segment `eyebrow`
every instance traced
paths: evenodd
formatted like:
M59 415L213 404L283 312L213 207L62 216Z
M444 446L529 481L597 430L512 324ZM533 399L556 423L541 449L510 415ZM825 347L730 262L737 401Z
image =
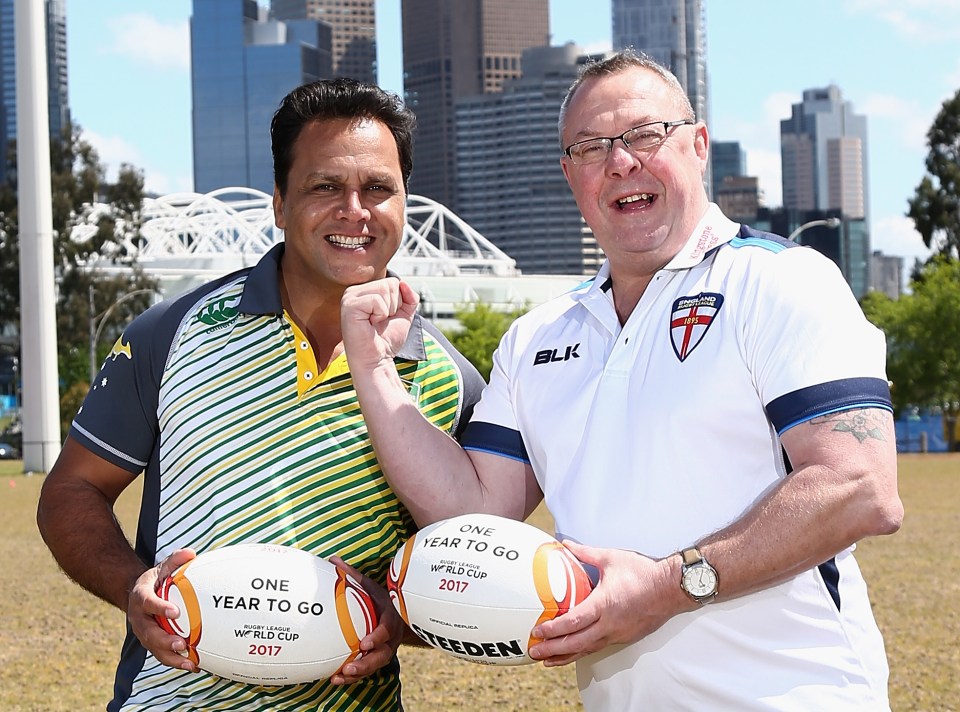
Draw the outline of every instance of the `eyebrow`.
M584 129L573 135L572 139L572 143L576 143L582 141L589 140L593 138L610 138L609 134L604 134L588 129ZM648 116L643 118L632 119L628 127L623 131L627 131L633 128L647 124L659 122L657 120ZM618 136L624 132L622 131L617 134Z
M304 182L320 182L341 183L347 181L347 174L339 172L322 172L316 171L308 174L304 177ZM372 172L363 176L363 183L389 183L396 182L393 176L388 172Z

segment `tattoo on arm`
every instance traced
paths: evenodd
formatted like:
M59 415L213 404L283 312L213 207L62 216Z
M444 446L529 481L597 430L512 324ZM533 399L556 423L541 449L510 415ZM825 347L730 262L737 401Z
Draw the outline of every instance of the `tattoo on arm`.
M835 432L847 432L851 434L861 443L869 439L876 439L885 442L884 428L887 412L875 409L862 409L839 412L814 418L809 421L811 425L832 425L831 430Z

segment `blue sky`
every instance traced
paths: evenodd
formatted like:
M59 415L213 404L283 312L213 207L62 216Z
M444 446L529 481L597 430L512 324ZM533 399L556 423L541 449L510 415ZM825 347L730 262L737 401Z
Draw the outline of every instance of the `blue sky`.
M766 0L706 0L711 133L714 140L739 140L748 153L747 172L758 177L768 205L780 205L779 120L789 116L791 104L800 101L804 89L836 84L858 112L868 117L869 202L874 249L910 258L928 254L906 213L907 202L923 175L927 131L943 101L960 90L960 3L956 0L807 0L801 3ZM100 0L95 5L67 2L70 103L74 118L113 174L122 161L144 170L147 188L162 193L192 189L189 23L192 0ZM610 48L610 0L549 0L553 44L572 41L590 51ZM400 0L377 0L380 84L401 94Z

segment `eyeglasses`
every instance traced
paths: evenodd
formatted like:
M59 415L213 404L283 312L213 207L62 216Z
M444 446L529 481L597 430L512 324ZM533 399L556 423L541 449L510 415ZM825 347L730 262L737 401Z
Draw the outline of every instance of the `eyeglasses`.
M686 125L692 125L697 122L693 119L651 122L629 129L619 136L613 137L597 137L574 143L567 147L563 152L576 165L590 164L604 161L611 151L613 146L613 142L620 139L628 149L635 153L649 151L657 147L665 140L670 129L677 126Z

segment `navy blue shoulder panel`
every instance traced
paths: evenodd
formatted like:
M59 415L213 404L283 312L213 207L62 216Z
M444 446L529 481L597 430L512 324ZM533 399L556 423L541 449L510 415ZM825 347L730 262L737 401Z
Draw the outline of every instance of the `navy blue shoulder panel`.
M738 235L727 244L736 249L746 247L759 247L767 250L771 252L778 253L790 248L799 247L798 244L781 236L771 233L757 230L742 224Z
M116 465L136 474L148 464L149 454L159 437L158 409L160 385L173 340L186 313L213 290L242 276L242 271L225 276L185 293L153 305L134 319L124 330L113 353L104 361L80 412L71 424L70 435L87 448ZM110 397L99 386L112 383L111 392L121 391L138 401L138 419L143 428L137 431L140 437L112 445L97 434L125 432L123 426L129 422L120 410L111 406ZM124 354L129 358L117 360L118 353Z

